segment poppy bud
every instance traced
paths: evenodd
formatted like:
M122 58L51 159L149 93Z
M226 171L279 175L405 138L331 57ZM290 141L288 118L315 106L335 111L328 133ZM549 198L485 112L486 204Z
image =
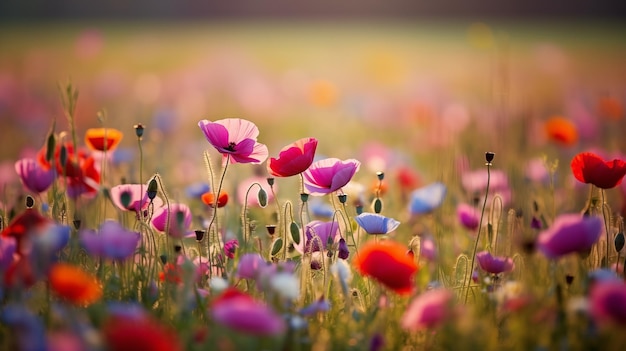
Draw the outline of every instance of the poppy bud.
M379 181L382 181L384 178L384 172L380 171L378 172L376 172L377 177Z
M158 190L158 184L156 180L156 178L152 178L149 183L148 185L147 194L150 200L152 200L156 197Z
M77 230L80 229L81 224L81 220L79 219L75 219L74 221L73 219L73 224L75 229Z
M376 198L374 201L373 205L374 211L376 214L380 214L382 210L382 201L380 198Z
M67 147L66 149L65 145L62 145L60 149L60 153L59 158L60 163L63 168L63 172L64 174L68 171L66 170L67 154Z
M357 215L361 215L359 214L363 213L363 206L359 204L359 205L356 206L356 211Z
M625 244L625 239L624 234L623 232L619 232L615 237L614 241L615 249L618 252L620 252L623 248Z
M195 230L196 240L201 242L205 234L205 231L203 230Z
M339 202L343 204L345 204L347 200L347 195L345 194L342 194L338 195Z
M56 144L56 140L53 132L51 131L48 137L46 145L46 161L50 163L53 158Z
M266 191L262 188L261 188L258 193L257 195L258 199L258 202L261 207L265 207L267 204L268 200L268 196Z
M283 246L283 240L282 238L278 238L273 242L271 252L271 256L276 256L281 250Z
M302 202L305 203L308 201L309 194L305 193L301 193L300 196Z
M299 244L300 242L300 229L296 222L291 222L290 227L290 233L294 242L294 243Z
M346 260L349 256L349 250L346 242L345 239L341 238L339 241L338 254L338 258Z
M34 204L35 204L34 199L32 196L28 195L26 198L26 207L30 209L31 208L33 208Z
M271 177L268 177L267 180L268 185L271 187L273 186L275 182L275 178Z

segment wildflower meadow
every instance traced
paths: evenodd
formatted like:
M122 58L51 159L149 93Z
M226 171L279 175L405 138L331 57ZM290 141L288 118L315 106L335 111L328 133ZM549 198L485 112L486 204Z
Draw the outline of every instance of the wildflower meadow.
M284 31L268 25L264 33L280 33L276 42L258 42L255 30L222 29L226 38L197 35L199 29L153 29L171 46L161 49L141 30L132 39L116 36L116 29L86 30L63 26L32 50L13 43L15 59L0 59L0 104L2 148L0 170L0 349L25 351L148 350L622 350L626 344L626 260L624 226L626 211L626 146L624 78L624 47L615 36L582 49L565 36L535 44L533 33L512 30L510 37L481 22L458 31L448 26L439 39L422 38L429 54L421 54L407 37L336 27L336 36L320 41L311 29ZM169 64L185 52L191 58L178 65ZM440 44L460 36L463 44ZM58 39L72 32L72 42Z

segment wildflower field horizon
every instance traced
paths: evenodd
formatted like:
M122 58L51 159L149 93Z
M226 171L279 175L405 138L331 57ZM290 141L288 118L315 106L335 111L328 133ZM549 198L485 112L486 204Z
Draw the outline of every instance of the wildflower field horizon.
M541 350L620 350L626 341L626 288L624 219L626 212L625 44L620 41L620 24L589 22L538 23L449 21L433 23L214 23L210 24L84 23L1 24L3 52L0 69L0 349L13 350Z

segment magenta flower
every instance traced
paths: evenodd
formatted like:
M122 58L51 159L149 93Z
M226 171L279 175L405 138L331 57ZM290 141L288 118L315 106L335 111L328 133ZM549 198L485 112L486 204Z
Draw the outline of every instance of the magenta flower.
M259 336L269 336L280 335L285 331L286 327L285 323L281 316L265 305L256 301L247 294L240 292L234 293L228 290L213 302L211 312L214 320L218 323L236 331L247 334Z
M401 326L405 329L411 331L434 328L444 323L452 315L451 306L454 294L446 289L434 289L426 292L415 298L408 307L401 320Z
M326 222L315 220L308 223L304 228L305 234L303 239L297 244L293 244L296 250L301 253L309 253L326 250L328 245L339 241L340 238L339 233L339 225L336 221Z
M468 230L474 231L478 228L480 220L480 214L478 210L474 207L464 203L462 203L457 206L457 215L461 224Z
M180 203L175 203L168 206L162 207L156 211L151 224L158 230L176 238L181 238L187 236L191 236L195 237L195 232L189 230L192 220L191 211L187 205Z
M225 242L224 245L224 252L226 256L230 259L233 259L235 255L236 250L239 246L239 243L237 239L232 239L230 240Z
M259 271L263 266L267 265L266 261L257 253L246 253L241 256L238 263L236 275L238 278L251 279L256 279L257 275Z
M36 160L27 158L19 159L15 164L15 170L19 176L24 186L29 190L35 193L41 193L48 189L54 181L56 177L56 173L55 169L44 169Z
M464 173L461 178L462 186L470 195L479 197L480 204L484 201L483 197L487 186L488 175L486 169L482 169ZM511 201L511 189L510 189L507 175L502 170L491 170L490 173L489 192L489 196L487 200L488 205L490 205L494 195L500 195L504 206Z
M422 236L420 243L420 256L427 260L432 262L436 260L438 255L436 246L434 241L431 236Z
M364 212L355 217L355 219L358 224L363 230L369 234L375 235L382 234L386 234L391 232L395 230L400 224L400 222L392 218L386 217L382 215L373 213L368 213Z
M91 255L116 260L123 260L129 258L134 254L140 240L140 234L137 232L126 230L122 225L115 221L109 220L102 223L98 231L90 230L82 230L80 233L80 239L81 246Z
M626 326L626 297L626 284L619 281L604 281L595 283L592 287L589 298L591 315L598 324L616 324Z
M248 163L259 164L265 161L268 156L268 150L266 145L257 142L257 138L259 134L257 126L253 123L244 119L234 118L229 118L213 122L206 120L201 120L198 125L204 134L209 143L214 147L223 155L225 160L229 155L232 163Z
M537 239L537 243L539 250L543 252L548 258L555 259L559 257L571 253L588 251L597 242L601 235L602 229L602 220L598 217L583 217L578 214L564 214L557 217L553 224L546 230L541 232Z
M494 274L509 272L513 270L515 265L512 258L504 257L497 257L493 256L487 251L483 251L476 254L476 258L481 269L489 273Z
M343 187L349 182L360 167L360 162L354 159L350 159L343 161L336 158L328 158L313 163L303 174L305 189L312 195L323 195L335 192Z
M287 177L299 174L305 171L312 164L318 142L316 138L303 138L283 148L280 152L278 158L270 158L267 167L270 174L277 177Z
M115 206L120 209L126 211L133 211L137 213L142 210L147 210L151 202L151 201L147 194L148 184L123 184L121 185L113 186L110 190L110 196ZM162 206L163 202L157 195L152 201L156 209Z

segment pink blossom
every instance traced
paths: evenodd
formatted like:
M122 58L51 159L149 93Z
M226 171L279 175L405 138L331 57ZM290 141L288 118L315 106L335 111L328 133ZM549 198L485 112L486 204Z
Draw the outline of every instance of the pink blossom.
M262 336L280 335L285 331L286 327L285 323L281 316L267 306L255 300L250 296L242 292L232 293L228 290L213 302L211 310L213 317L216 322L236 331L247 334Z
M619 281L602 281L594 284L591 289L589 298L590 302L590 312L595 321L601 324L617 324L626 326L626 295L626 284Z
M343 161L336 158L327 158L313 163L303 174L305 189L312 195L320 195L329 194L339 190L346 185L360 168L360 162L354 159L350 159Z
M480 220L480 214L478 210L473 206L463 203L462 203L457 206L457 215L461 224L469 230L474 231L478 228Z
M444 323L451 315L451 303L454 296L453 293L445 289L434 289L426 292L415 298L408 307L401 320L401 326L405 329L412 331L416 331L424 329L434 328Z
M537 244L541 252L549 258L554 259L567 254L577 252L584 252L590 249L597 242L601 235L602 229L602 220L598 217L583 217L578 214L564 214L557 217L553 224L546 230L541 232L537 239Z
M214 147L223 155L225 160L229 156L232 163L248 163L259 164L265 161L268 156L268 150L266 145L257 142L259 131L255 124L247 120L236 118L229 118L213 122L206 120L201 120L198 125L204 134L208 142Z
M133 211L137 213L141 210L145 210L150 206L151 201L147 194L148 184L123 184L121 185L113 186L110 190L110 196L115 206L122 210L129 211ZM152 201L155 208L162 207L163 201L157 196Z
M515 266L512 258L504 257L499 257L493 256L487 251L483 251L476 254L476 258L481 269L489 273L494 274L509 272L513 270Z
M303 138L283 148L280 152L278 158L270 158L268 165L268 172L274 176L281 177L287 177L299 174L303 172L312 164L317 146L318 142L316 138Z
M91 230L84 230L80 232L80 242L82 247L91 255L118 260L122 260L128 258L133 255L140 240L140 233L127 230L116 221L108 220L101 225L98 232Z
M258 273L262 266L266 265L265 261L259 254L255 253L246 253L240 257L237 268L236 276L240 278L251 279L256 279Z
M191 232L189 229L192 219L191 211L187 205L180 203L175 203L168 206L162 207L156 211L151 223L156 229L176 238L181 238L187 236L191 236L195 237L195 232Z
M48 189L48 188L54 181L56 177L55 169L44 169L36 160L27 158L19 159L15 164L15 170L19 176L24 186L29 190L35 193L41 193Z

